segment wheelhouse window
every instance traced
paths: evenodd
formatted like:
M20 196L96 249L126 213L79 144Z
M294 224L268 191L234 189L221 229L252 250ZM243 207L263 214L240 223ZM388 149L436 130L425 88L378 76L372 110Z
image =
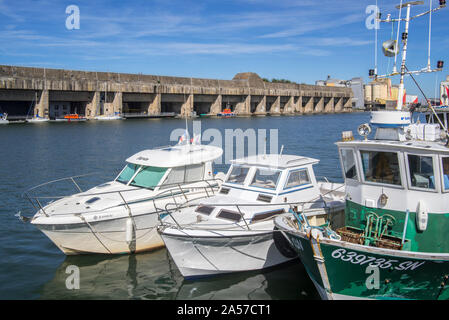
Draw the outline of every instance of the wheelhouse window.
M233 167L228 179L227 178L227 182L238 184L243 184L249 171L249 168L247 167L233 166Z
M400 171L397 153L391 152L367 151L361 151L362 160L362 164L364 173L365 181L388 184L397 185L401 185Z
M349 179L353 179L357 180L358 179L357 174L356 164L355 160L354 151L350 149L342 149L341 152L341 158L345 175L345 178Z
M289 177L288 178L287 183L284 189L291 188L311 183L308 173L307 169L300 169L302 170L293 171L289 173Z
M154 189L158 184L164 175L167 170L167 168L154 167L146 167L144 166L137 174L134 178L130 185L144 188Z
M443 157L442 160L442 164L443 172L442 177L443 175L443 187L445 191L449 191L449 157Z
M257 168L256 172L250 185L250 186L268 189L272 189L272 190L276 189L277 183L281 172L276 170L267 169L263 169Z
M408 163L411 187L414 187L428 189L435 189L435 180L432 156L408 155Z
M204 175L204 164L197 164L199 165L194 165L178 167L172 168L167 178L164 182L162 187L165 188L176 185L197 182L202 180Z
M129 163L130 164L127 164L125 168L124 168L119 176L116 180L117 181L124 184L128 184L128 183L134 175L138 169L139 167L138 165Z

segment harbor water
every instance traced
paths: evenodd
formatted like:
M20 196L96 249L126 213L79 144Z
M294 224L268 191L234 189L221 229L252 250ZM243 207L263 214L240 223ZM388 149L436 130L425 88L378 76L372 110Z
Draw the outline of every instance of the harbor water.
M65 256L43 234L30 224L23 223L14 215L20 210L24 216L31 216L36 212L22 194L26 189L42 183L60 178L90 173L96 174L84 178L80 184L84 189L115 178L124 165L126 158L142 150L170 144L170 135L174 129L185 128L185 121L180 119L145 119L118 121L92 121L72 123L13 124L0 126L0 299L243 299L320 299L299 260L261 272L250 272L217 276L194 281L184 280L165 249L147 253L114 256L98 255ZM369 121L369 113L353 113L304 116L259 117L222 119L200 118L202 131L209 129L218 129L225 138L225 129L255 129L267 129L267 142L270 138L270 129L278 129L278 147L284 146L283 153L308 156L322 160L315 168L315 174L336 182L343 182L335 141L340 140L342 131L351 130L357 135L357 125ZM74 265L80 269L80 289L68 290L66 284L68 267ZM48 192L54 195L65 195L77 191L67 184L55 184ZM216 171L225 171L229 166L225 163L215 165Z

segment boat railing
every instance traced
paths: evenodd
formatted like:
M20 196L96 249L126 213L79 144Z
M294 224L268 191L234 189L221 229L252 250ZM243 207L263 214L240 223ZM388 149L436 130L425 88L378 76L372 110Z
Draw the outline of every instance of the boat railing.
M306 211L305 207L308 205L322 203L324 207L316 208L317 209L329 211L331 209L322 197L306 201L287 202L275 203L189 203L187 202L180 206L174 203L167 203L165 206L165 215L169 215L178 229L184 229L183 225L176 220L172 214L172 212L200 206L211 206L220 208L223 207L232 207L236 208L241 217L241 219L245 225L243 226L237 222L233 223L237 226L249 230L253 230L250 226L252 217L247 218L241 208L248 207L281 207L288 208L288 211L298 212L302 212ZM169 226L173 224L160 220L162 226ZM273 218L277 215L273 215L263 220L268 220ZM187 228L194 228L190 223ZM277 209L273 209L274 212Z
M43 212L46 217L50 216L45 210L46 204L42 205L42 201L50 200L50 202L67 197L67 195L47 196L41 196L33 195L32 193L39 189L52 184L64 181L66 182L70 182L77 192L77 193L70 196L91 197L112 194L117 194L122 200L123 204L131 215L130 203L131 205L133 201L126 201L124 195L129 192L134 192L138 190L154 190L149 188L133 189L126 189L101 192L90 192L87 194L81 194L84 192L76 180L85 177L94 175L98 173L90 173L88 174L80 175L57 179L40 184L27 190L22 194L22 198L26 198L36 210ZM178 183L167 184L163 185L164 189L159 189L159 192L144 199L140 198L135 200L141 201L144 200L152 200L156 211L163 211L164 209L158 208L155 201L164 197L171 197L173 202L177 203L176 196L182 195L185 200L179 204L189 201L187 194L193 190L205 193L207 198L208 197L215 194L216 190L222 185L223 180L219 178L215 178L211 179L207 179L190 181L182 185ZM207 185L198 185L204 183Z

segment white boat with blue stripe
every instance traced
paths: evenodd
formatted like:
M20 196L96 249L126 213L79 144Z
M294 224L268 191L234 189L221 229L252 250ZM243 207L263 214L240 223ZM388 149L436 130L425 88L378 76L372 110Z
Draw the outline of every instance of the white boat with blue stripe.
M341 210L344 206L344 184L317 181L312 167L320 160L301 156L270 154L251 156L233 161L218 194L201 200L176 207L162 221L159 231L166 247L184 278L191 278L226 273L264 269L286 262L297 257L284 237L274 229L273 219L296 206L303 208L321 208L326 207L330 210Z

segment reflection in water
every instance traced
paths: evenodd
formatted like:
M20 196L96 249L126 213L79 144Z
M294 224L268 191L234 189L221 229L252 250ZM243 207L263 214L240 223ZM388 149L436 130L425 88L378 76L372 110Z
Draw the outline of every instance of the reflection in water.
M94 255L68 256L56 271L53 279L43 286L41 293L41 299L174 299L183 279L172 261L168 259L166 250L162 249L154 252L119 256ZM65 269L72 264L78 266L80 271L80 290L68 290L65 283L68 276Z
M318 295L301 264L296 261L261 272L248 272L223 275L192 281L185 281L164 248L154 252L110 257L103 255L68 256L58 268L52 280L45 284L40 291L40 299L243 299L317 299ZM71 275L66 273L66 268L71 265L76 265L80 271L80 289L70 290L66 288L66 279Z

